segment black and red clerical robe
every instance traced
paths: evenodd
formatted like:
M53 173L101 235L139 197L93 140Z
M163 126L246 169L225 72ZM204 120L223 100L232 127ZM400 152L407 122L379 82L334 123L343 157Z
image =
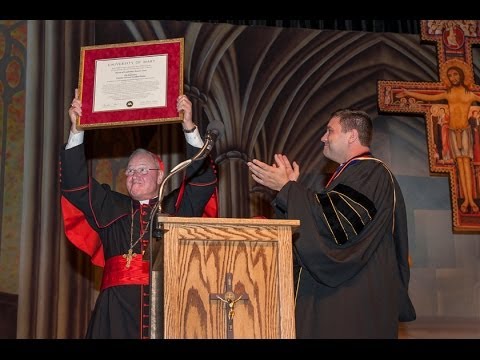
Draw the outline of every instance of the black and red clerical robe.
M289 182L279 192L273 202L278 217L301 220L301 225L293 235L294 255L296 332L297 338L398 338L398 322L415 320L416 315L408 294L409 279L407 218L404 200L399 185L390 170L379 160L368 156L355 159L341 167L326 187L319 193L309 190L297 182Z
M91 317L86 336L88 338L149 338L149 262L140 255L147 251L149 244L149 221L152 210L158 199L151 199L148 204L142 204L125 195L112 190L109 185L99 183L93 178L89 176L83 144L67 150L63 149L60 154L61 162L61 176L62 206L65 230L68 239L79 248L90 255L94 264L104 267L101 290ZM181 187L164 197L162 204L163 212L173 215L185 217L217 216L217 180L212 159L194 162L186 171L185 179ZM199 149L187 144L187 157L192 157ZM127 255L132 243L134 255L129 259Z

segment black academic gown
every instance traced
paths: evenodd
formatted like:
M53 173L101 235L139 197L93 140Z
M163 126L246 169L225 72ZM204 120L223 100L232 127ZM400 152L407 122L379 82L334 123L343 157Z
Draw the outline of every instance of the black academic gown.
M94 179L88 176L87 166L83 144L61 152L61 183L62 195L72 204L83 212L89 224L100 236L105 259L128 253L131 241L131 227L133 222L133 244L138 239L141 232L141 225L145 228L157 199L152 199L149 204L143 205L127 196L114 191L107 184L100 184ZM141 310L148 308L148 285L124 285L110 287L100 292L88 327L87 338L145 338L149 335L148 312ZM162 208L163 212L180 216L202 216L205 206L215 191L217 181L210 158L206 160L194 162L186 171L186 186L178 208L175 208L178 194L178 189L165 197ZM142 239L133 248L134 252L139 254L148 247L149 233L148 228ZM192 157L199 149L187 144L187 157ZM134 213L132 222L132 208Z
M404 200L397 181L383 163L371 158L351 162L320 194L313 192L296 182L289 182L281 190L273 202L278 216L301 220L301 225L294 235L294 251L296 300L295 309L297 338L397 338L398 321L409 321L415 319L415 312L408 294L409 277L407 220Z

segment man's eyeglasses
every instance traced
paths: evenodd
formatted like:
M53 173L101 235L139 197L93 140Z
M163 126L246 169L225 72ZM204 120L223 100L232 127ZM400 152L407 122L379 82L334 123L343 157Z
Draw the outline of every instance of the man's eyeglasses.
M143 175L147 175L150 170L161 170L157 168L155 168L140 167L136 169L134 168L130 168L126 169L125 174L127 177L132 176L136 173Z

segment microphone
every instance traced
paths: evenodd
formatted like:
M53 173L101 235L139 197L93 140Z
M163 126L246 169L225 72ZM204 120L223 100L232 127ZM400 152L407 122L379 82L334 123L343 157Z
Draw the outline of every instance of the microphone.
M193 157L182 162L176 165L170 172L163 180L159 188L158 197L158 202L152 210L152 216L158 209L158 215L162 214L162 207L161 203L163 199L164 189L165 185L170 178L174 175L191 165L192 162L203 159L210 153L216 140L221 137L224 131L224 125L221 121L215 120L209 123L205 137L204 145Z
M216 140L221 137L221 136L224 132L224 125L221 121L217 120L213 120L215 121L210 122L207 128L206 136L206 140L210 142L210 145L206 147L210 152Z
M212 120L207 127L204 146L202 148L191 160L194 161L204 159L211 151L217 139L219 139L224 132L224 125L221 121L217 120Z

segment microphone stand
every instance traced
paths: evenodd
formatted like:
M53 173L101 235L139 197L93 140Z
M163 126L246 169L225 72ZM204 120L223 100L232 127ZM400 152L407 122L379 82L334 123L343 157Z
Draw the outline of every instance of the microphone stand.
M149 301L150 315L150 338L156 338L157 333L160 338L164 338L164 261L164 247L163 238L164 229L160 221L160 217L169 215L162 212L162 203L165 185L169 179L179 172L185 169L195 161L203 159L208 155L213 145L213 140L208 133L205 138L205 142L203 146L193 157L182 162L175 166L163 180L159 188L158 197L158 201L152 210L150 216L150 231L149 252L150 274L150 297ZM154 279L159 285L156 289L157 293L153 293L152 286ZM155 312L155 321L152 321L152 313ZM160 274L157 276L154 272L153 268L158 268L155 272ZM156 215L156 222L151 221ZM153 245L153 238L158 239Z
M164 189L165 185L169 179L179 172L185 169L195 161L204 159L207 156L212 145L211 144L212 140L208 134L207 134L205 142L203 146L193 157L182 162L175 166L170 172L163 180L159 188L158 197L158 201L152 210L152 214L157 213L157 222L158 222L158 217L168 214L162 214L162 202L164 194ZM150 216L153 218L153 215ZM155 236L158 238L159 236ZM158 223L157 227L158 230Z

